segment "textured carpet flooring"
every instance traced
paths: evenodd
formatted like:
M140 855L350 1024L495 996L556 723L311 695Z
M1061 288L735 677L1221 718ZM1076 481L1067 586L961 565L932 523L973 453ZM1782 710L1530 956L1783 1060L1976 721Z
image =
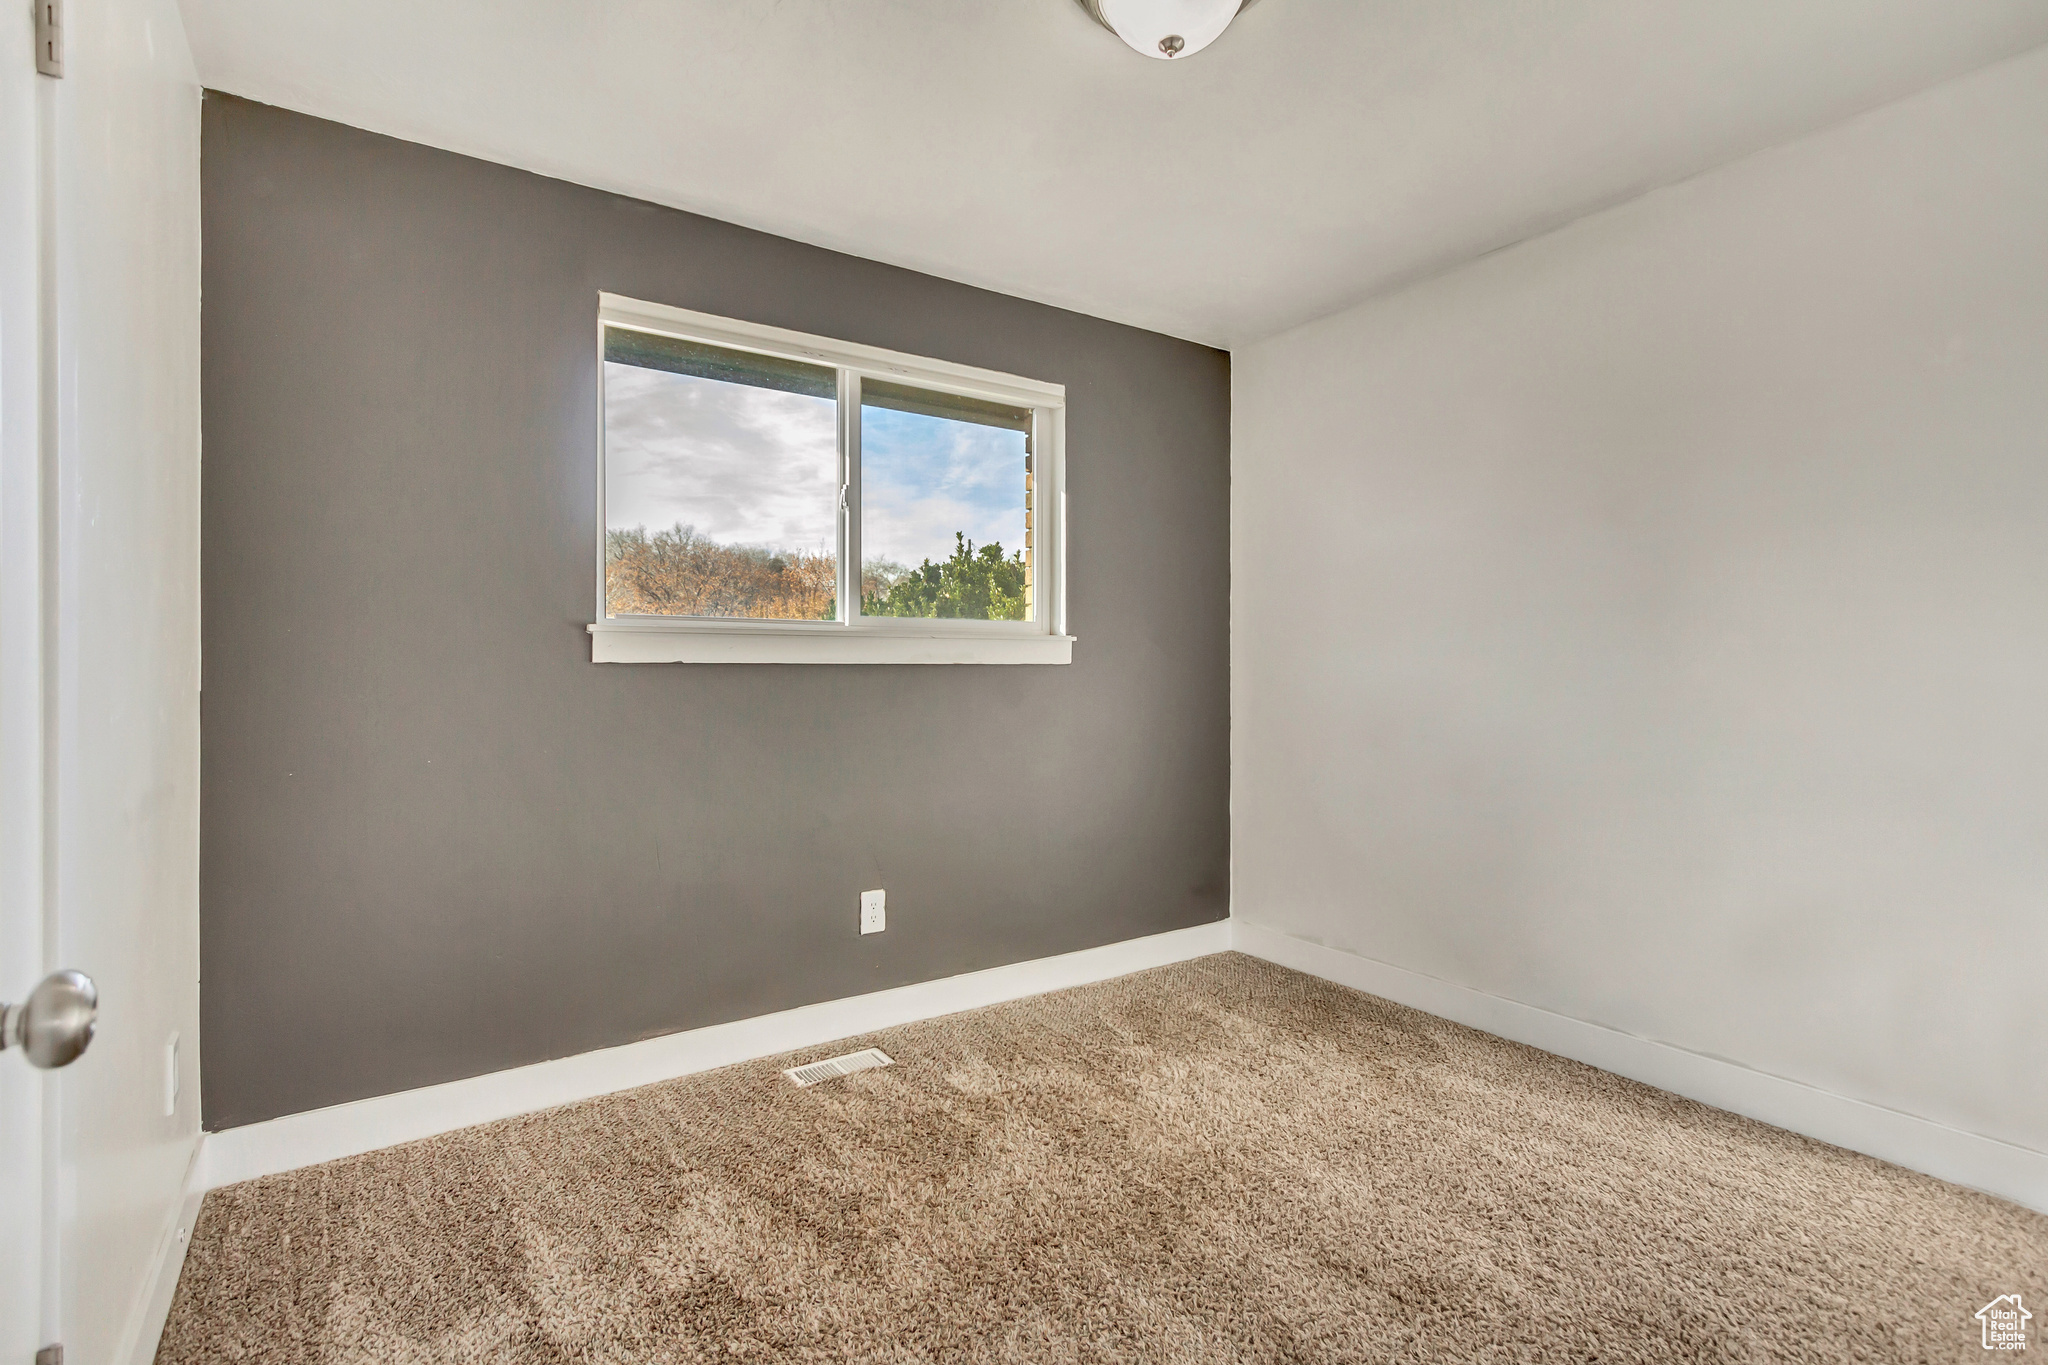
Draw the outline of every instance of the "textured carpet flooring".
M1091 987L898 1029L796 1056L796 1061L879 1044L899 1065L798 1090L777 1074L792 1058L749 1064L216 1191L206 1199L158 1357L160 1365L224 1362L1139 1361L1954 1361L1983 1359L1974 1310L2017 1290L2048 1321L2048 1218L1231 953Z

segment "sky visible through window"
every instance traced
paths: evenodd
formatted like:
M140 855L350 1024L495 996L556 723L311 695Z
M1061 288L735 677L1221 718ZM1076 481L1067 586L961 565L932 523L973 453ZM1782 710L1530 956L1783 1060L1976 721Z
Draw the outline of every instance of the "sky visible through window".
M836 543L838 464L834 400L605 362L606 521L609 529L690 527L717 542L788 552L830 553ZM914 567L927 558L940 562L954 553L956 532L980 546L1000 542L1007 556L1022 549L1024 532L1024 435L1018 431L881 408L863 407L863 556Z
M862 412L862 555L867 560L885 560L913 568L927 559L940 563L955 553L955 533L964 534L977 548L999 542L1006 557L1023 550L1025 522L1024 434L1020 431L864 405Z
M604 363L606 510L607 529L663 531L682 524L722 544L829 555L836 553L839 474L835 400L609 362Z

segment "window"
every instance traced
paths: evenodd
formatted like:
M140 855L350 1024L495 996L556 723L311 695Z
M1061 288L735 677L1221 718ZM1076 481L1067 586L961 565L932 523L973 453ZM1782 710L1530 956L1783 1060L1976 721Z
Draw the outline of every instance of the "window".
M602 451L599 618L590 628L595 662L1066 663L1073 643L1065 631L1061 576L1063 387L634 301L601 295Z

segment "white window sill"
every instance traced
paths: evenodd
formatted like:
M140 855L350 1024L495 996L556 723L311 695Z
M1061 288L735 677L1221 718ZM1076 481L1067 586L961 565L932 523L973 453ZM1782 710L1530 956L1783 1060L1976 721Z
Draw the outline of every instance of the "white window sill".
M723 628L706 625L608 621L589 624L593 663L947 664L1070 664L1074 637L1064 635L949 632L915 633L898 629L858 629L832 626Z

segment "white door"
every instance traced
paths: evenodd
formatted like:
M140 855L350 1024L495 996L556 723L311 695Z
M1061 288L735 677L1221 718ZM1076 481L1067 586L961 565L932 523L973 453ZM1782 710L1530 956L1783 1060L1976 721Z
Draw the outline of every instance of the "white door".
M24 5L0 22L0 999L19 1001L51 969L77 967L98 980L101 1013L91 1049L62 1071L32 1070L17 1050L0 1051L0 1365L29 1365L41 1347L62 1343L66 1365L127 1365L146 1350L176 1251L191 1162L197 1149L199 153L200 93L175 0L40 0L63 5L63 76L37 74L35 33Z

